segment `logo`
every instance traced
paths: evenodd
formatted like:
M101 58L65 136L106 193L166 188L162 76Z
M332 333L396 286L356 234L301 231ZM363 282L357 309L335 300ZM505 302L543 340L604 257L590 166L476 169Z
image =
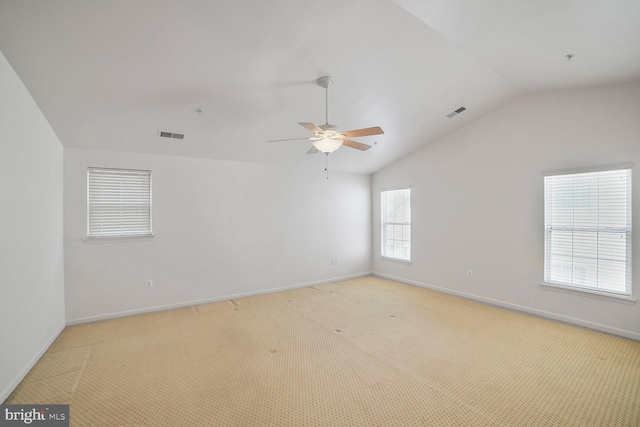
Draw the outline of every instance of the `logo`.
M69 405L0 405L0 426L24 426L31 425L41 427L69 427Z

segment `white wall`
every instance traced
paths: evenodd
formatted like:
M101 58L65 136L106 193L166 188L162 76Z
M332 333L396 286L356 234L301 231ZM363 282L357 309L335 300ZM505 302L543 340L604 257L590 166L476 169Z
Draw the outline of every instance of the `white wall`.
M634 298L640 298L640 93L640 84L594 89L541 93L522 97L375 174L372 180L373 214L373 270L378 274L402 279L411 283L440 287L448 291L640 339L640 302L631 305L587 296L548 290L540 285L543 279L543 172L547 171L632 162L636 165L633 171L633 244ZM413 209L413 263L409 265L380 260L379 189L411 184ZM472 269L473 277L466 277L466 269Z
M56 136L31 96L4 56L0 54L0 403L6 398L64 327L63 224L63 150Z
M371 273L370 245L371 233L370 175L332 173L329 180L325 179L322 168L283 167L223 161L67 148L64 152L66 289L67 321L73 323L185 304L196 301L225 299L235 296ZM86 169L91 166L152 170L154 240L85 243L86 229ZM154 289L145 289L145 279L154 279ZM330 258L339 258L339 265L331 265Z

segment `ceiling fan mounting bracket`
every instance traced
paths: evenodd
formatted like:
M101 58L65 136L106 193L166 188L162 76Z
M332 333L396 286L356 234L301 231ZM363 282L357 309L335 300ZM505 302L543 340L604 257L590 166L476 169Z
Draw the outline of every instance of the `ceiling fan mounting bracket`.
M318 79L317 82L318 85L324 88L328 88L329 86L333 85L333 78L330 76L323 76Z

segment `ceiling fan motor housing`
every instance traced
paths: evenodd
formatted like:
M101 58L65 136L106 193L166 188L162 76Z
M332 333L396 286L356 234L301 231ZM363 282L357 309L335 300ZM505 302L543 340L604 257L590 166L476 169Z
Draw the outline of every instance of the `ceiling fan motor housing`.
M322 136L322 135L326 138L335 138L339 136L340 134L340 129L336 126L328 123L323 125L317 126L320 128L324 131L323 134L317 134L317 136Z

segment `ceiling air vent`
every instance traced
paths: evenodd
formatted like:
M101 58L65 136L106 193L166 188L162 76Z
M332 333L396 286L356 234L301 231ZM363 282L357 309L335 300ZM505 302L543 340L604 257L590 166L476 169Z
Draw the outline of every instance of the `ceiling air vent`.
M159 131L159 137L167 138L178 139L183 140L185 137L185 135L183 134L168 132L164 131Z
M461 113L467 109L465 107L461 107L459 108L453 112L447 115L446 117L451 118Z

